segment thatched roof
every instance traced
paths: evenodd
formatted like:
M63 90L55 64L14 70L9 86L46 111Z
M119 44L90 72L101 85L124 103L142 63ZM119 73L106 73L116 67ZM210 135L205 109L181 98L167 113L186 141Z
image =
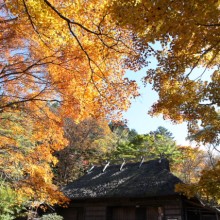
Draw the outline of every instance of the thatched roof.
M121 171L120 169L121 165L109 165L103 173L104 166L96 167L90 172L86 174L77 180L67 185L63 190L66 196L72 199L104 198L137 198L150 197L161 196L178 195L174 191L175 184L181 182L180 180L171 173L170 173L168 160L164 159L160 160L152 160L144 163L139 167L140 163L131 163L125 164Z

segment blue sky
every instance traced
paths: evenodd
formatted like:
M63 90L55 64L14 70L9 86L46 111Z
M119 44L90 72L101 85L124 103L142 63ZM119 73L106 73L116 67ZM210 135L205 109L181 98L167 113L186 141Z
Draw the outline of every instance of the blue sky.
M156 117L152 117L148 115L148 111L149 111L152 105L158 98L158 96L156 92L152 90L151 85L144 87L142 81L141 83L141 78L146 75L146 69L142 69L141 71L136 72L128 71L126 75L129 79L136 80L139 85L140 89L139 91L141 95L139 97L132 101L132 105L128 111L124 113L124 118L128 120L128 124L129 128L134 129L140 134L144 134L155 130L160 126L162 126L166 128L171 132L172 132L175 139L179 145L185 145L190 143L184 139L187 137L187 127L186 123L178 124L174 124L170 121L168 120L164 120L162 116Z
M187 134L187 124L185 123L179 124L175 124L168 120L164 120L162 116L155 117L151 117L148 113L152 105L158 98L157 92L153 91L151 85L144 87L142 82L142 78L146 75L147 67L137 72L127 71L126 75L129 79L134 80L137 82L140 88L139 92L141 96L132 101L131 107L128 111L124 113L124 118L127 119L129 128L134 129L140 134L145 134L151 131L155 130L160 126L167 128L173 135L178 145L191 145L189 141L186 140ZM157 64L157 60L153 57L148 57L148 61L150 62L149 68L156 68ZM155 44L151 45L155 50L162 49L160 43L156 42Z
M134 80L138 83L140 89L139 91L141 96L132 101L132 105L128 111L124 113L124 118L128 120L128 124L129 128L134 129L140 134L144 134L156 130L160 126L167 128L171 132L172 132L177 144L182 145L190 145L194 147L195 143L191 143L186 140L187 134L187 124L185 123L179 124L175 124L168 120L164 120L162 116L154 117L149 116L148 113L152 105L158 98L157 92L153 91L151 85L144 87L142 82L142 78L146 75L147 67L137 72L127 71L126 75L129 79ZM197 80L198 77L202 80L210 81L211 80L210 76L215 69L207 69L203 67L197 67L199 68L194 68L193 72L189 75L192 80ZM148 57L149 64L149 68L157 68L157 62L156 58L152 57ZM161 48L159 42L158 42L151 46L156 50ZM189 69L185 71L190 71Z

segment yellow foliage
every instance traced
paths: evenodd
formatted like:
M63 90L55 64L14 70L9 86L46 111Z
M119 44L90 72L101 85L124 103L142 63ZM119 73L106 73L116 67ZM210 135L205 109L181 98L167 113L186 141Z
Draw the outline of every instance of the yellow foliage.
M116 20L121 28L126 28L134 33L137 37L133 39L138 43L140 47L147 48L146 52L146 56L154 56L158 62L156 69L148 69L144 82L153 84L153 89L159 93L159 100L152 107L150 113L153 115L163 114L165 119L169 119L176 123L184 121L188 122L188 130L193 140L205 143L211 143L218 147L220 142L219 138L220 126L219 108L220 86L220 73L219 69L220 55L220 29L219 18L220 12L219 1L213 0L192 0L188 1L182 0L177 1L165 0L160 0L156 1L146 0L137 1L131 0L114 0L111 5L112 18ZM191 197L196 193L200 194L203 198L213 199L219 202L219 173L218 164L212 169L205 168L200 179L193 172L189 166L185 176L188 182L194 182L190 185L184 185L178 186L178 191L184 191L186 195ZM185 165L195 165L195 161L199 162L195 156L200 153L198 149L182 149L184 154L189 158L182 158ZM183 170L184 167L179 166L178 169ZM201 163L200 170L203 166Z
M159 100L152 107L151 114L162 114L167 118L175 122L188 121L189 133L196 134L203 128L212 127L212 132L210 129L200 135L196 136L197 141L219 143L219 137L220 123L218 111L219 103L220 74L219 72L220 50L220 33L219 16L220 14L219 1L211 0L200 1L196 0L186 1L182 0L178 1L162 0L157 1L145 0L138 1L128 0L115 0L112 4L112 17L117 20L120 26L133 31L133 34L138 36L134 40L139 43L140 47L147 48L146 55L153 56L157 59L158 63L157 68L148 70L144 81L153 84L153 89L159 93ZM154 45L155 41L158 47Z
M202 128L212 127L208 131L197 139L206 142L218 142L219 115L215 107L219 102L219 70L213 70L210 82L199 80L201 76L196 76L196 80L192 79L191 72L198 66L209 68L215 68L219 63L219 4L214 0L200 1L140 0L136 1L132 0L93 0L89 1L79 0L4 0L0 11L0 24L1 28L0 37L0 90L1 94L0 113L1 126L0 131L0 142L1 150L0 167L7 175L11 172L10 176L25 194L24 187L29 187L30 195L35 195L34 199L45 199L53 203L60 198L51 181L52 177L51 169L47 164L56 163L53 152L62 149L68 144L63 135L63 118L70 118L77 122L90 117L97 118L107 117L111 119L119 118L122 111L128 109L131 98L138 96L136 83L125 78L125 69L139 70L146 63L145 59L147 55L154 55L158 61L158 69L149 71L145 81L153 82L153 87L159 94L159 101L153 106L152 114L164 113L164 117L176 122L189 121L189 132L198 133L200 120ZM156 52L152 49L151 44L159 40L163 49ZM44 186L39 189L40 179ZM15 172L15 168L19 167L20 173ZM8 163L8 170L2 165ZM16 161L6 160L10 157ZM46 168L44 172L40 169Z
M189 185L182 184L178 184L176 187L176 191L181 192L187 196L192 197L196 194L200 196L203 200L208 202L213 201L219 204L220 204L220 178L219 171L220 173L220 160L214 167L206 169L203 170L200 180L196 183Z
M117 26L110 16L109 1L97 0L90 1L78 0L4 0L0 11L0 24L2 32L0 32L0 90L1 94L0 113L1 124L0 129L0 171L10 180L21 195L30 197L32 201L44 201L52 204L65 199L51 181L53 177L50 166L55 165L58 160L53 156L54 152L62 149L69 144L64 137L63 124L63 118L70 118L77 122L89 117L98 118L108 117L110 119L120 118L122 111L129 107L131 98L138 95L136 83L125 78L125 68L132 67L137 70L141 66L137 61L141 56L141 49L132 40L132 36L130 31ZM136 61L135 65L131 64Z
M206 164L205 162L206 158L205 152L198 147L182 146L178 146L178 149L180 152L179 158L178 158L176 163L172 166L172 170L184 183L189 184L197 183L199 181L201 174L202 170L205 168Z

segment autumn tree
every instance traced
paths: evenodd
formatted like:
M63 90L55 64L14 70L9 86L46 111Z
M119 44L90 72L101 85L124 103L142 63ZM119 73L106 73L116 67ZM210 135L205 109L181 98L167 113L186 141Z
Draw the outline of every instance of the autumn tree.
M158 63L156 69L149 69L144 79L145 83L152 83L154 90L158 92L159 96L159 100L152 107L151 114L155 115L162 114L166 118L178 123L184 121L188 122L188 129L191 134L195 134L204 128L206 132L201 132L195 139L200 142L207 143L214 142L219 144L219 139L220 123L218 111L220 101L219 99L220 77L219 68L220 52L220 26L219 22L220 6L218 1L212 0L200 1L196 0L190 1L181 1L161 0L157 1L143 0L121 0L112 2L112 18L117 20L121 27L131 30L138 36L136 39L142 46L150 48L147 54L155 57ZM155 42L159 47L155 46Z
M2 94L5 99L5 103L1 107L1 109L17 104L35 100L43 102L52 101L61 103L60 113L64 114L77 120L92 116L96 117L112 113L120 110L124 110L128 107L130 95L136 95L135 91L136 87L135 83L123 77L125 72L123 66L129 65L128 60L128 56L138 60L141 56L141 52L136 45L132 43L129 31L118 28L116 24L110 20L107 4L107 2L92 1L88 2L82 1L75 2L69 1L50 1L45 0L33 1L12 1L3 1L2 8L2 23L8 27L3 35L4 44L3 49L2 76L6 85ZM10 42L7 42L8 37L4 35L11 35ZM6 77L10 77L9 83ZM140 66L136 64L136 69ZM13 49L14 53L10 53Z
M115 145L115 135L111 131L106 120L100 119L89 118L84 120L77 124L70 119L66 119L64 128L65 132L65 137L69 140L69 145L64 149L60 151L55 153L59 161L54 170L55 174L55 179L58 184L61 185L67 184L80 176L85 173L86 170L89 169L92 164L102 163L105 159L108 153L111 152Z
M16 137L21 133L25 133L27 124L31 127L30 132L25 139L30 138L32 147L28 147L28 154L24 153L20 154L20 149L17 141L7 137L9 131L2 131L0 145L4 152L4 157L0 158L2 164L11 162L13 167L13 161L7 161L6 156L9 151L13 158L20 158L22 166L27 162L26 169L21 169L23 182L19 182L21 191L28 192L25 187L32 185L30 191L32 196L35 189L41 189L41 193L35 195L38 200L44 199L53 186L50 166L53 162L53 152L63 148L67 143L63 137L63 118L71 118L76 122L89 117L106 117L110 119L120 117L120 112L129 108L130 98L138 95L136 91L137 87L136 83L124 77L126 68L137 70L146 64L145 56L154 55L158 61L158 68L148 72L145 82L153 82L153 88L159 93L160 99L153 107L152 114L163 113L164 117L177 122L184 120L189 122L189 131L194 134L200 130L199 122L203 128L213 127L198 137L198 141L218 143L219 127L219 118L216 108L219 104L219 72L218 68L219 58L219 25L218 21L219 3L215 1L200 2L196 0L188 2L182 1L174 2L169 0L152 2L148 0L136 1L131 0L107 1L95 0L91 1L35 0L1 0L0 5L0 23L1 27L0 38L0 49L1 53L0 62L0 103L1 118L13 124L12 129ZM213 72L210 77L210 81L202 80L203 72L195 76L195 67L213 68ZM151 44L156 41L161 41L162 50L155 51ZM17 114L22 116L23 125L19 121L19 126L13 121ZM55 103L60 107L55 111L51 110L51 103ZM44 188L39 185L41 181L45 183Z
M9 186L15 193L17 197L17 203L21 203L25 202L30 205L34 204L36 205L43 202L52 204L57 203L61 203L66 200L65 198L59 190L57 186L54 185L52 181L53 175L51 168L53 166L57 163L57 159L53 156L53 152L63 148L67 143L63 136L63 131L62 127L58 126L54 117L55 122L47 120L47 116L45 116L44 112L39 112L38 119L36 114L33 115L18 111L14 111L12 112L2 113L1 118L1 128L0 126L1 136L0 163L0 175ZM58 133L53 133L55 128Z
M157 67L147 71L144 83L153 83L153 89L158 92L159 100L152 106L151 115L163 114L165 119L169 119L177 123L184 121L188 122L188 130L191 136L198 142L205 144L210 144L219 145L220 120L219 119L219 102L220 74L219 70L220 50L220 26L219 22L220 6L219 2L214 0L198 1L199 0L187 1L181 1L161 0L157 1L143 0L118 0L112 2L112 17L117 20L119 25L124 28L131 30L138 36L135 40L143 46L151 49L145 53L156 58L157 62ZM187 187L183 190L187 195L200 194L205 198L219 200L218 190L219 186L218 182L219 176L218 163L212 168L206 169L202 172L200 180L197 184ZM216 187L212 188L212 181Z
M1 0L0 5L0 101L0 118L1 122L0 135L0 143L1 151L0 164L1 172L21 197L28 195L31 201L46 202L53 204L65 200L52 181L53 175L51 168L57 161L53 155L55 151L60 150L68 145L63 133L64 118L70 118L76 123L88 117L99 118L99 117L116 118L120 117L120 112L127 109L130 103L130 99L138 95L136 83L124 77L126 67L139 68L140 63L144 63L142 47L131 40L136 37L128 30L120 28L111 18L109 11L108 1L78 1L18 0ZM57 105L56 109L52 108L53 104Z
M219 173L220 172L219 165L219 161L212 167L210 167L205 169L201 172L201 176L198 182L189 185L187 184L178 184L176 187L176 191L183 193L185 195L190 198L190 197L194 197L196 193L197 197L201 200L201 202L213 207L219 207L220 200L218 199L220 198L219 191L219 182L220 178Z
M172 167L172 171L185 183L189 184L198 182L201 175L202 170L207 166L207 161L208 159L207 154L203 149L202 151L199 147L183 146L178 146L178 148L180 152L177 163L174 164L176 165Z

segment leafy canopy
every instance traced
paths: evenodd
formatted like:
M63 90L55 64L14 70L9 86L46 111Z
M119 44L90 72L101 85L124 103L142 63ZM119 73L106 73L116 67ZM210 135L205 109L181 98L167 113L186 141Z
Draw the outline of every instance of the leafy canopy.
M4 10L2 21L7 28L2 34L5 42L2 47L3 56L2 69L3 80L2 85L6 85L4 89L2 109L23 102L30 102L34 100L44 102L53 101L60 104L60 114L71 117L75 120L79 120L90 116L97 117L109 115L115 117L120 110L124 110L128 108L130 102L130 98L137 95L135 82L127 80L124 76L125 72L124 67L131 65L131 59L135 61L141 58L141 50L132 41L130 31L119 28L111 19L106 1L54 1L40 0L36 1L28 0L22 1L6 0L2 10ZM139 68L139 64L136 64L133 68ZM10 51L14 50L13 55ZM9 39L4 35L9 36Z
M71 118L76 122L89 117L100 118L98 117L119 118L121 112L129 107L131 98L138 95L136 83L125 78L125 68L136 70L146 64L145 57L149 55L156 56L158 63L158 67L148 71L145 82L153 83L153 87L159 94L159 100L153 107L151 113L156 114L162 113L165 117L177 122L188 121L189 131L193 134L198 134L201 126L208 131L196 136L197 141L219 143L219 133L220 127L218 110L219 104L219 82L220 78L219 69L219 2L213 0L205 1L182 1L161 0L157 1L143 0L136 1L130 0L105 1L97 0L89 1L79 0L75 1L51 0L3 0L0 9L0 81L0 117L1 121L0 134L0 145L1 149L0 166L1 172L18 190L19 195L30 195L31 200L46 201L53 203L60 202L63 198L52 181L53 175L50 167L57 162L52 153L68 145L63 133L63 118ZM197 67L211 69L210 80L203 78L207 71L195 72ZM152 43L160 41L162 49L156 50L152 47ZM53 108L54 103L58 108Z
M134 135L132 134L129 138L129 133L131 134L128 129L129 128L124 127L124 131L127 131L128 137L124 139L124 136L120 136L116 144L116 149L111 152L110 157L115 160L124 159L131 161L140 161L141 158L145 158L145 160L156 158L160 158L164 157L169 158L171 162L175 162L179 155L179 151L177 146L175 142L172 137L172 133L169 132L166 128L160 127L155 131L153 131L148 134L138 134ZM123 135L123 129L121 133Z
M179 0L181 1L163 0L154 1L148 0L117 0L112 3L112 15L118 22L121 27L131 30L138 36L135 40L143 47L148 47L147 55L154 56L157 60L158 64L156 68L148 70L144 81L147 83L152 83L154 90L158 92L159 96L159 100L152 107L151 114L155 115L159 114L163 114L165 118L177 122L187 121L190 134L198 133L202 127L207 130L196 137L197 141L208 143L219 143L219 139L220 123L218 111L219 107L220 77L219 67L220 55L220 26L219 21L220 5L219 1L211 0L200 1L196 0L189 1ZM154 46L155 42L160 45L159 49ZM206 129L211 127L213 129Z
M70 119L66 119L64 128L65 132L65 137L68 139L69 143L67 147L60 151L55 153L59 161L54 168L55 180L57 184L62 186L76 179L84 173L88 168L91 164L98 163L102 162L109 152L111 152L115 144L114 135L111 131L106 120L100 119L89 118L84 120L77 124Z
M16 216L24 207L22 207L22 206L18 200L18 197L16 193L10 186L7 182L1 179L0 180L0 199L1 197L0 204L0 220L11 220L15 218Z
M110 17L109 12L108 1L95 0L91 1L80 1L16 0L2 0L0 7L0 24L1 28L0 37L0 116L1 123L0 128L0 172L22 198L28 195L31 202L47 202L51 204L58 203L65 200L64 196L60 193L58 188L53 183L53 175L51 167L56 165L57 160L53 155L55 151L62 149L69 144L63 133L64 118L71 118L75 123L89 117L97 118L101 117L116 118L120 117L120 112L127 109L130 103L130 99L138 95L136 83L125 78L125 68L136 62L132 67L136 69L140 67L138 60L141 60L142 54L141 48L132 41L132 35L130 31L119 27Z

